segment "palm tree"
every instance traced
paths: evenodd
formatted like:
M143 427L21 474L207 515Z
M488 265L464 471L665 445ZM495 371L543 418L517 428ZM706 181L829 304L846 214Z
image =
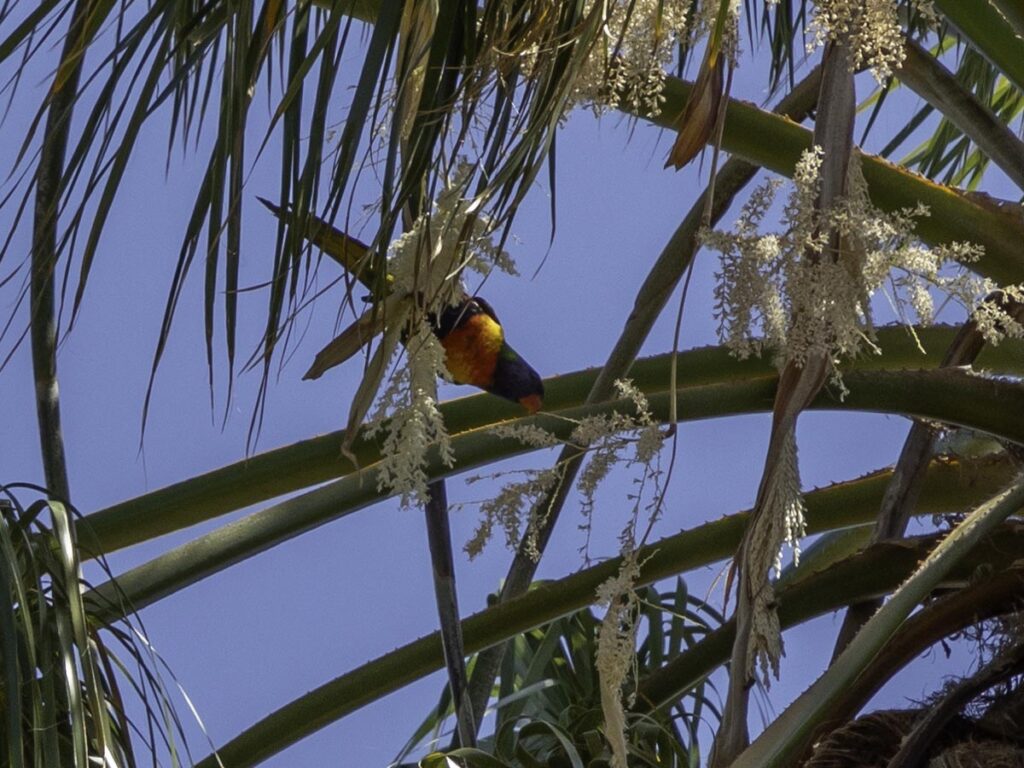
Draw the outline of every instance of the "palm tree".
M494 765L474 743L486 704L523 686L532 727L552 714L528 669L545 639L569 631L572 614L596 646L598 679L581 686L603 720L598 741L561 723L558 735L592 740L573 754L638 765L654 754L699 761L668 712L701 700L708 676L725 665L730 673L710 765L830 765L854 743L864 764L907 765L960 750L984 737L991 754L1012 753L1022 640L1015 620L1020 532L1010 521L1024 502L1020 471L1024 222L1015 203L979 194L996 174L1024 190L1024 143L1018 138L1024 81L1024 16L1011 0L748 2L741 16L730 2L432 2L384 0L109 3L44 1L35 8L0 6L0 57L23 94L17 68L58 43L61 51L2 198L14 231L32 230L24 308L12 315L30 334L47 502L71 552L63 584L75 584L81 562L259 503L266 506L85 591L90 624L61 640L62 659L88 659L89 633L287 539L392 496L444 514L445 478L541 447L560 446L555 463L508 491L528 514L509 533L522 535L495 604L455 624L442 612L442 634L410 642L280 707L202 760L199 765L254 766L315 730L449 663L462 760ZM62 441L56 346L79 318L100 240L144 127L155 119L169 122L172 142L207 141L209 153L176 264L151 365L152 389L195 256L205 264L204 323L211 387L222 348L228 403L239 367L262 372L249 435L258 437L266 392L312 298L318 250L338 262L340 304L366 309L336 345L337 362L368 349L346 430L262 453L62 524L61 510L73 500ZM394 352L404 344L407 376L434 379L437 352L427 318L458 297L465 269L493 270L521 205L537 179L554 170L559 127L570 109L584 105L679 132L669 160L681 168L710 143L711 179L650 269L604 366L548 379L544 412L533 416L484 394L435 406L433 384L394 390L408 399L376 432L363 428ZM661 515L678 422L756 411L773 414L768 452L753 509L652 542L647 521ZM798 417L808 407L896 413L915 420L895 467L801 495L794 438ZM88 708L37 697L36 677L56 674L52 666L15 664L28 634L0 632L9 764L47 764L23 736L39 724L30 711L70 725L52 748L82 766L103 747L110 688L81 664ZM642 485L618 557L529 589L560 513L577 487L586 507L606 467L630 461ZM729 557L736 613L689 645L632 662L641 588ZM870 697L917 653L982 621L997 631L988 664L940 694L929 712L853 720ZM755 669L778 664L780 632L827 611L847 610L830 667L752 741L746 729ZM280 150L276 240L256 352L238 358L240 259L249 166L273 148ZM721 251L723 280L715 291L724 344L638 359L639 350L703 245ZM31 627L30 608L51 610L73 587L29 601L12 592L48 534L12 504L0 540L28 542L0 589L5 628ZM772 112L729 97L739 46L766 50L768 90L782 95ZM767 186L750 194L736 230L711 232L762 170L793 179L793 191L775 226ZM875 156L854 145L883 113L908 114L903 88L925 101ZM773 581L767 576L782 543L804 532L821 535L802 566ZM940 429L974 430L995 440L991 455L969 458L936 439ZM886 286L909 329L871 327L869 294ZM352 237L357 190L372 176L376 205L363 243ZM938 294L968 309L960 327L927 326ZM905 535L910 516L946 515L922 536ZM488 744L506 761L524 760L499 730ZM270 89L270 121L254 117L256 95ZM662 630L660 617L643 626L648 650ZM439 604L453 603L451 578L438 581ZM476 654L467 686L460 682L463 654ZM801 58L805 38L821 38L811 63ZM609 607L600 620L588 612L600 593ZM361 63L354 77L341 66L354 55ZM666 732L688 750L663 749ZM132 763L130 746L107 760ZM338 99L348 108L335 130Z

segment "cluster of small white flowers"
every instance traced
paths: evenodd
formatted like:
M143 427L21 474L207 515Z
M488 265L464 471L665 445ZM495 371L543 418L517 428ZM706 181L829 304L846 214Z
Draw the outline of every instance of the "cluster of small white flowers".
M503 530L507 547L514 550L518 544L526 513L555 486L560 477L560 471L557 467L541 470L525 470L526 479L505 484L495 497L480 504L480 520L476 530L464 548L471 559L479 555L492 536L495 526ZM539 559L539 553L530 534L538 529L539 521L530 520L527 526L526 547ZM472 478L467 482L472 482L481 478Z
M852 53L852 64L856 70L866 65L880 84L886 82L902 64L905 56L904 46L905 42L895 0L819 0L811 27L814 41L808 45L809 51L829 40L846 39Z
M534 424L523 424L509 423L497 425L491 428L490 432L500 438L514 440L532 448L546 448L558 445L560 441L557 436L541 427Z
M759 226L771 205L781 181L771 179L754 190L741 212L733 231L728 233L718 230L705 230L700 234L703 244L722 253L715 291L718 334L738 358L745 359L752 355L761 355L765 348L782 349L788 320L777 284L777 262L783 246L778 235L759 233ZM756 335L759 329L764 337Z
M577 489L581 493L584 518L588 520L593 512L597 488L606 477L614 465L623 460L622 453L631 444L635 450L628 464L649 467L662 448L663 434L653 419L646 396L629 380L620 379L614 382L616 393L620 398L632 401L636 414L616 412L585 417L577 424L570 438L570 442L581 447L589 447L591 453L587 464L581 472L577 481Z
M618 573L599 586L596 595L597 604L609 607L599 629L595 665L599 675L601 701L606 733L612 752L612 768L627 768L626 726L623 702L623 688L629 674L635 673L636 657L635 649L638 611L638 600L634 590L640 575L640 567L635 549L625 544L622 553L622 562Z
M459 276L465 268L486 276L494 269L513 275L517 274L514 263L508 253L493 241L493 222L485 215L472 213L476 203L467 193L473 172L473 164L461 161L437 197L431 212L418 218L410 229L397 238L389 248L388 270L394 279L394 289L400 292L425 296L429 302L428 311L442 309L458 300L464 293Z
M690 40L699 40L706 37L710 37L718 24L718 19L721 8L720 0L700 0L693 18L690 24ZM739 36L738 23L740 19L741 8L739 0L729 0L729 4L727 9L728 17L724 26L723 49L734 62L738 54Z
M631 379L620 379L614 380L613 385L618 397L630 400L635 408L636 436L636 443L633 463L649 465L663 445L663 434L654 420L647 397L634 383Z
M817 210L821 153L817 147L803 156L796 170L790 194L781 214L781 233L761 234L761 225L771 208L779 183L771 180L756 191L744 208L733 232L704 233L704 242L722 252L722 267L716 292L716 310L721 338L740 356L759 353L767 346L774 351L776 364L802 363L823 353L834 365L840 357L856 354L866 346L877 350L871 339L870 299L878 290L892 289L890 298L902 317L906 307L925 323L934 315L933 291L971 307L992 287L961 267L982 255L978 247L959 242L929 249L920 245L912 235L916 220L929 214L923 206L886 214L871 206L856 156L851 163L847 196L825 211ZM759 501L759 514L745 540L743 585L751 605L751 635L747 661L749 675L759 668L766 684L772 671L777 675L782 646L769 571L780 566L782 547L787 541L799 558L798 541L805 531L794 437L789 433L772 476L766 478Z
M447 375L444 350L424 316L420 315L413 323L407 343L407 364L396 371L380 398L367 429L371 437L386 427L377 474L378 489L398 494L403 507L424 503L427 495L428 478L426 472L429 450L436 449L443 463L449 467L454 463L454 456L442 416L436 404L436 379Z
M715 293L720 338L741 358L773 349L777 366L791 360L801 365L811 354L824 353L833 361L874 347L871 338L870 297L879 291L893 290L889 298L902 316L907 306L922 324L933 320L935 292L971 308L990 289L987 283L964 269L949 269L977 260L983 251L977 246L957 242L932 248L923 247L912 235L916 220L929 214L924 206L885 214L871 205L856 158L851 164L848 196L826 211L816 211L822 150L815 148L803 155L794 175L792 189L781 216L782 232L764 234L759 230L781 184L772 178L752 194L732 232L704 232L703 243L721 252L721 266ZM829 252L830 233L835 233L841 245L839 254Z
M921 324L927 325L935 321L935 293L966 308L973 307L979 298L994 288L993 282L964 270L948 270L950 263L969 264L980 258L983 249L972 244L954 243L929 249L910 242L898 251L872 251L865 262L865 273L875 277L886 275L893 290L897 310L904 315L902 298Z
M595 503L596 491L601 482L607 477L611 470L620 460L619 451L624 446L622 442L605 436L597 447L593 449L586 466L581 472L577 481L577 487L583 498L581 503L585 518L590 519Z
M1002 288L1001 295L978 303L971 316L986 342L994 345L1006 338L1024 339L1024 325L1005 310L1004 305L1007 300L1013 300L1019 304L1024 303L1024 284L1019 284Z
M576 80L570 100L570 108L578 104L588 106L598 115L622 107L655 115L660 113L665 76L665 68L671 64L676 45L686 34L688 2L680 0L608 0L606 18L599 37ZM588 12L592 10L596 0L589 0Z
M448 435L436 402L436 380L449 378L443 348L429 324L427 317L458 301L466 294L459 276L465 267L486 275L493 268L515 274L515 268L508 254L493 242L490 221L486 216L471 216L472 201L465 197L473 166L461 162L438 197L430 214L419 217L410 229L395 240L389 248L388 269L394 280L394 292L422 297L422 304L411 313L406 330L405 365L396 366L370 417L369 432L371 436L386 428L378 479L379 487L400 494L402 506L425 501L427 484L427 451L436 446L446 465L453 461Z
M767 576L771 568L780 571L783 544L790 546L794 554L794 562L799 562L799 541L805 534L805 508L801 493L795 437L790 433L786 438L773 476L768 479L760 515L753 521L753 527L746 535L747 548L744 565L747 570L744 580L751 593L751 631L747 657L748 673L753 675L756 667L760 667L762 679L767 687L770 682L770 671L777 679L783 648L774 590Z

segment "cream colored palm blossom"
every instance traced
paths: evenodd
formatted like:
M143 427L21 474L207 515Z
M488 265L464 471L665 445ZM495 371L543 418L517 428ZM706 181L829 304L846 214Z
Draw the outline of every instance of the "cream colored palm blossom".
M788 198L782 208L779 232L762 231L782 183L770 179L753 193L731 232L704 232L703 242L721 253L721 267L715 292L720 336L739 358L770 351L780 371L792 362L801 365L820 356L831 362L833 383L844 393L837 366L841 358L878 350L873 338L870 301L876 293L883 292L909 329L912 316L925 325L933 320L935 295L960 304L968 310L978 307L978 319L995 333L1020 331L994 304L979 301L995 287L990 281L973 275L963 266L980 257L980 247L959 242L928 249L913 236L914 222L929 213L924 206L885 214L870 204L856 153L850 165L849 195L825 211L816 211L822 151L815 147L804 154L798 164ZM751 573L767 573L773 564L778 568L782 543L789 543L799 555L798 541L805 528L795 441L789 439L782 448L777 471L763 492L764 511L756 523L760 528L744 539L751 542L745 560ZM766 684L771 670L777 674L781 643L770 584L755 580L748 671L759 665ZM831 232L838 235L840 253L828 252Z
M986 342L990 344L997 344L1005 338L1024 338L1024 325L1007 312L1003 306L1003 302L995 301L977 302L972 318L976 323ZM1024 284L1018 284L1001 288L1003 296L1018 303L1024 303ZM994 286L989 290L990 294Z
M596 667L599 673L601 702L605 721L605 732L612 749L612 766L626 767L626 726L623 693L634 667L638 606L635 590L641 570L636 553L661 510L663 490L658 462L664 436L656 423L645 395L629 380L616 380L614 387L619 398L629 403L629 408L580 418L570 436L570 444L589 451L589 459L577 482L585 518L584 528L589 529L597 488L616 464L640 470L630 497L631 512L619 539L623 561L618 573L597 589L597 603L608 607L599 629ZM525 478L506 484L494 499L481 504L481 522L467 549L472 557L480 552L495 528L503 529L508 546L517 545L525 511L533 508L541 519L547 511L536 507L562 479L560 466L549 469L518 472ZM554 435L536 426L500 425L493 430L500 437L517 440L531 447L550 447L559 443ZM523 538L529 548L544 519L527 520ZM646 533L637 537L641 514L647 511Z
M636 680L636 660L635 643L637 628L638 600L634 589L641 573L635 549L625 544L622 553L622 563L618 573L600 586L597 591L597 604L608 607L599 629L595 666L598 672L600 685L600 696L605 725L605 733L611 747L612 755L611 768L627 768L626 724L623 692L630 672Z
M569 106L579 105L588 107L597 115L621 108L658 115L664 100L662 93L666 75L665 68L671 64L676 46L686 33L689 2L682 0L588 0L588 12L603 4L604 22L601 33L575 83Z
M660 508L660 471L656 465L664 438L651 413L645 396L630 380L617 380L614 384L617 396L630 403L630 412L614 411L584 417L576 422L568 442L572 445L588 452L588 460L577 481L584 521L580 527L588 532L599 486L617 464L640 469L640 475L636 480L638 492L632 495L633 513L626 530L630 533L635 530L642 503L655 515ZM480 511L480 521L476 531L465 547L471 558L481 554L496 529L504 532L506 545L514 549L522 539L536 554L534 536L543 524L546 511L536 506L561 480L562 466L546 469L518 470L513 473L519 478L505 484L494 498L476 503ZM550 448L562 443L557 436L537 425L499 424L490 431L500 438L516 440L532 448ZM470 482L500 478L500 474L470 477ZM535 517L525 519L529 510L535 510Z
M663 500L663 491L657 459L663 444L663 434L655 423L645 396L630 380L617 380L615 384L617 395L633 403L635 415L627 417L632 423L630 429L634 437L632 458L626 460L627 466L641 466L641 475L636 481L631 514L620 536L621 566L617 574L599 586L596 595L597 603L608 607L599 630L595 665L599 674L601 704L605 725L605 733L611 747L613 768L627 768L625 707L633 695L626 693L626 680L636 681L636 646L638 599L635 591L640 575L639 549L660 513ZM620 428L618 414L613 414L574 431L573 439L586 439L599 447L579 479L586 515L592 515L596 485L606 474L610 466L608 456L620 456L623 446L610 440L606 430ZM638 540L637 532L642 508L648 512L646 531Z
M979 259L983 249L973 244L953 242L928 249L912 233L916 219L929 215L924 205L887 214L871 205L856 156L851 164L850 195L825 212L815 212L821 157L820 147L805 152L796 168L791 190L780 217L781 230L774 232L761 231L782 182L770 178L751 195L732 231L704 231L702 243L720 252L720 270L714 295L721 339L740 358L771 352L778 368L790 360L801 364L812 354L825 353L832 362L867 351L878 352L873 340L870 302L873 295L882 291L902 318L928 324L934 319L934 295L950 299L971 310L994 285L961 266ZM842 246L840 254L826 253L829 232L838 232ZM807 255L820 256L815 263Z
M858 69L867 66L880 84L887 81L904 60L904 39L895 0L818 0L811 26L813 41L808 48L814 48L828 40L847 39L852 50L854 67Z
M466 189L471 172L465 163L458 168L437 199L430 214L417 218L412 227L393 242L389 250L388 271L394 278L393 290L403 295L423 297L409 311L406 317L389 319L393 326L405 327L406 341L402 363L393 367L392 374L377 401L368 426L370 436L385 433L377 476L379 489L399 495L402 506L424 503L429 479L426 472L429 451L435 450L446 467L454 463L449 437L437 405L436 388L437 378L448 379L444 348L433 333L426 315L442 311L466 294L461 278L466 268L485 275L495 268L514 274L516 269L508 254L492 242L490 221L484 216L472 215Z
M750 589L751 615L746 674L751 678L760 670L762 683L768 688L771 678L770 673L779 676L779 663L784 651L774 589L767 575L773 567L778 572L781 568L782 545L786 542L792 549L795 563L799 562L800 540L805 534L805 507L801 492L795 435L790 431L785 437L777 469L771 476L764 494L764 514L755 516L752 530L744 537L747 547L744 561L749 574L758 576L745 581L740 587Z
M526 530L527 535L523 537L523 521L528 511L532 509L555 488L560 476L558 468L529 469L516 472L522 479L505 483L493 498L479 502L479 521L473 535L464 548L471 559L480 554L493 535L495 527L503 531L506 546L514 552L521 539L525 541L527 553L535 560L539 559L540 554L536 545L537 522L531 521ZM470 477L467 483L475 483L485 479L496 479L496 475Z

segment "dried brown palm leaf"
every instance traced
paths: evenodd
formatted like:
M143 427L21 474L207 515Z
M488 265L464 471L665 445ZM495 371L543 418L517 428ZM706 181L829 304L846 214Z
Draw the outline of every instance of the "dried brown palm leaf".
M948 748L928 762L927 768L1024 768L1024 749L1020 745L991 740L975 741L969 740L960 742Z
M345 362L356 354L385 328L385 321L394 322L397 317L400 321L406 316L411 305L409 295L392 294L384 301L383 306L374 306L366 311L339 335L317 353L313 363L303 377L304 380L317 379L330 369Z
M816 745L813 755L804 764L803 768L885 768L892 756L896 754L902 740L920 718L921 710L884 710L871 713L856 719L833 731Z
M683 168L702 150L713 134L719 113L724 91L724 75L723 58L718 51L713 51L709 45L695 84L682 114L679 119L679 131L664 167Z

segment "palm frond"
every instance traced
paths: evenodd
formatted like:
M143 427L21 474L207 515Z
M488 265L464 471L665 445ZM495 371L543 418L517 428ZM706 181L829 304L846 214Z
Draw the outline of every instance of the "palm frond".
M408 683L442 667L443 662L436 634L412 642L327 683L285 705L226 744L218 754L228 764L250 767L323 726ZM829 611L865 595L896 589L917 566L936 541L932 536L908 544L882 545L849 562L793 586L790 603L782 602L780 618L784 628ZM597 586L618 570L619 559L613 559L550 584L543 584L508 603L496 605L463 621L467 649L474 652L591 603ZM679 574L703 562L728 557L735 548L745 520L728 518L673 537L672 545L666 539L642 550L641 585ZM678 659L699 680L726 661L733 634L728 624L720 631L714 631ZM1011 565L1024 541L1018 528L1012 536L1002 531L950 575L951 583L969 576L980 562L998 561L1000 568L1009 568L1016 580L1020 572ZM848 511L846 505L828 505L809 527L809 531L821 530L820 523L836 524L835 511ZM669 680L663 693L672 700L688 686L675 687L679 679ZM199 763L199 768L213 768L217 763L212 755ZM642 683L640 701L662 702L653 692L645 697ZM859 513L866 522L873 514L870 501ZM708 551L713 541L718 555Z
M881 151L882 156L889 157L922 125L933 124L931 135L921 141L917 147L902 159L901 163L943 183L977 188L993 158L1020 185L1012 138L1020 131L1022 106L1021 85L1024 69L1019 66L1014 33L1003 15L990 3L978 4L978 14L965 13L962 4L940 2L936 5L943 25L936 34L910 17L907 21L909 39L906 64L898 76L929 102L917 110ZM946 65L950 67L952 74L945 72ZM884 96L888 85L879 92Z
M770 6L762 3L745 0L745 16L747 20L748 36L753 40L766 41L770 49L770 62L768 78L768 90L773 94L783 88L792 88L796 83L795 75L801 64L804 56L807 28L812 12L810 4L805 0L782 0Z
M159 670L159 661L142 634L124 618L106 628L83 599L81 564L72 537L72 518L76 513L62 503L42 497L25 506L19 499L38 495L40 490L24 485L0 486L0 677L3 681L0 704L3 751L0 760L7 767L58 765L85 768L103 760L130 767L138 764L133 742L137 737L146 742L145 755L166 755L173 766L187 762L177 751L187 746L170 697ZM130 714L136 708L127 705L137 696L142 716ZM125 685L136 694L127 696Z
M494 733L479 740L481 747L508 765L523 765L523 751L542 763L579 758L585 764L608 757L607 743L603 740L597 672L594 663L600 621L590 607L513 638L503 663L496 690ZM637 672L641 677L691 646L722 619L709 606L691 596L680 578L663 595L653 586L642 588L642 616L648 633L636 653ZM641 765L688 766L690 753L699 749L694 727L696 709L706 704L706 686L703 682L680 698L677 711L631 717L634 738L629 745ZM450 697L443 691L437 706L395 760L399 761L434 744L452 715Z
M1024 481L1018 478L999 494L977 508L936 547L883 607L875 614L825 673L780 715L735 761L737 768L787 763L798 757L805 744L805 738L829 715L829 706L854 680L897 630L910 613L960 560L964 559L977 544L1012 514L1017 513L1024 502Z
M53 75L56 85L67 83L71 64L96 61L73 99L89 111L83 127L70 140L68 162L60 174L62 224L53 261L62 263L72 296L66 331L81 306L101 238L143 126L157 115L170 117L169 152L192 141L211 143L206 173L198 187L170 285L150 376L157 375L184 285L199 256L204 263L204 317L206 356L212 384L217 349L224 344L229 402L237 348L237 298L245 177L274 136L281 136L280 199L301 222L312 212L331 222L352 205L357 176L380 155L381 200L369 257L376 274L384 275L383 259L402 209L413 198L431 199L463 155L473 166L476 206L492 219L495 230L506 227L540 170L546 167L557 127L569 104L576 72L583 67L601 32L601 15L576 4L523 3L514 7L461 1L439 3L439 16L420 67L409 120L392 121L392 100L414 88L396 58L403 4L397 0L286 5L276 0L240 5L220 0L196 6L191 0L159 0L115 32L103 25L114 4L105 2L93 8L75 53ZM265 385L271 360L287 331L293 310L308 285L308 247L301 233L281 222L268 278L265 332L260 343ZM363 61L336 147L328 145L332 105L342 84L341 60L355 48ZM46 3L1 39L0 54L6 57L26 48L33 34L61 23L60 5ZM255 152L247 139L254 123L250 105L261 84L266 85L274 109ZM352 13L374 20L368 42L360 43ZM14 169L30 161L38 132L32 129ZM72 274L72 254L80 231L86 234ZM519 55L528 49L540 52L529 66ZM311 110L306 103L309 88L314 90Z

